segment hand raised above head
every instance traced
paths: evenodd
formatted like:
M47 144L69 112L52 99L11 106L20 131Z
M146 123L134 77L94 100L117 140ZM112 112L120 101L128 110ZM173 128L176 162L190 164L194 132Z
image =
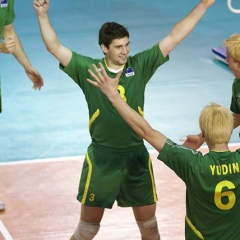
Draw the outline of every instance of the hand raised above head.
M34 0L33 5L35 10L38 15L44 14L47 13L47 12L49 8L50 3L49 0Z
M201 0L202 3L206 4L207 7L209 7L213 5L215 1L216 0Z

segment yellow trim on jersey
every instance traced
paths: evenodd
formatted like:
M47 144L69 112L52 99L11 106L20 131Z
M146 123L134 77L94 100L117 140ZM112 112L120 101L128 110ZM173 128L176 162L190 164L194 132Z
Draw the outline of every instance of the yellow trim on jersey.
M230 152L230 150L223 150L219 151L215 150L210 150L210 152Z
M142 117L144 117L144 113L141 108L142 107L138 106L138 111Z
M92 164L90 159L88 155L88 153L86 153L86 159L88 163L89 168L87 178L85 187L82 200L81 203L84 204L85 204L86 199L87 197L87 193L89 188L92 172Z
M191 229L193 230L200 239L204 239L202 235L195 227L188 218L186 215L186 220Z
M105 58L104 57L104 62L108 70L108 71L112 72L117 73L122 70L124 69L125 63L119 70L115 70L108 67L107 63Z
M149 155L148 166L151 178L152 183L152 187L153 191L154 202L157 202L157 198L156 189L155 187L153 174L151 166L152 166L152 162L150 157Z
M91 126L91 125L95 119L99 116L100 112L100 111L101 110L97 109L90 119L89 122L89 130Z

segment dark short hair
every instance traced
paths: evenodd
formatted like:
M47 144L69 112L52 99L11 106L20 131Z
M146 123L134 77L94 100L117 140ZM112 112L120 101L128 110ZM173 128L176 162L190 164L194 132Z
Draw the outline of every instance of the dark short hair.
M103 24L99 31L99 45L103 44L108 48L112 41L116 39L120 39L126 37L130 38L129 37L129 33L126 27L123 26L115 22L107 22Z

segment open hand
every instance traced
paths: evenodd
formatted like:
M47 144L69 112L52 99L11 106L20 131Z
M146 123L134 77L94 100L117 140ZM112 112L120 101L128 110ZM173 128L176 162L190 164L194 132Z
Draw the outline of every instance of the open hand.
M91 76L96 80L94 81L90 79L87 79L88 82L97 87L108 97L112 95L117 92L117 89L121 74L122 74L122 71L118 72L115 78L110 78L107 74L102 64L103 63L99 63L100 69L97 68L95 64L92 65L96 73L97 74L93 73L90 69L88 71Z

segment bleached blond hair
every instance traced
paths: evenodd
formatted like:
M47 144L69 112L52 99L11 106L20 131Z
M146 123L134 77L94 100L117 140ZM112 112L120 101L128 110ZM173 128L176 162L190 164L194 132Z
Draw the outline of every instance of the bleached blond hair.
M224 45L228 50L230 54L233 58L235 61L240 62L240 34L236 33L232 35L224 41Z
M220 144L225 143L225 144L229 143L230 139L233 129L233 117L230 111L225 107L213 102L206 106L205 106L201 112L199 119L199 124L200 128L204 133L205 141L210 144Z

